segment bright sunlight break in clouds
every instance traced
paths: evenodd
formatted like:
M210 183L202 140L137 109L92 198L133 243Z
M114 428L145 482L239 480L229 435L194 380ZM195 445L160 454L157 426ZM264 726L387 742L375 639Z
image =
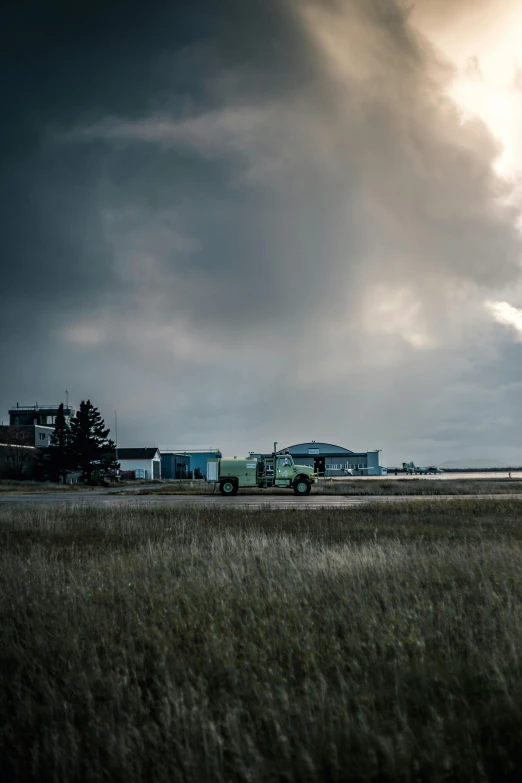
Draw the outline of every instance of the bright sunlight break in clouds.
M518 336L518 340L522 340L522 310L514 307L505 301L499 302L488 302L485 303L487 308L491 311L496 321L502 324L513 327Z
M442 17L435 13L433 7L439 4L429 2L417 4L413 16L421 28L452 62L456 69L448 92L462 111L462 122L478 117L483 120L502 145L494 168L503 176L519 175L522 170L522 110L521 101L522 79L520 42L522 38L522 7L518 0L505 0L499 3L478 1L466 3L454 3L456 12L452 20L451 14Z

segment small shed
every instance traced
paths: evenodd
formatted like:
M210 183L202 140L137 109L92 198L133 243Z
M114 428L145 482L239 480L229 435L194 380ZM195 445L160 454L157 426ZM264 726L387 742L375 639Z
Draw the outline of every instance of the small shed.
M120 464L121 471L135 471L136 478L149 479L161 479L161 457L158 447L130 448L122 448L118 447L116 450L117 460Z

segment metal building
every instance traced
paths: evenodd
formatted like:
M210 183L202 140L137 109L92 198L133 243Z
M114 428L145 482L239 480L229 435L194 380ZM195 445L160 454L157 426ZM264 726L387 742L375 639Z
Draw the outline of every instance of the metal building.
M294 460L298 464L313 466L314 472L320 475L332 476L355 475L359 476L366 475L387 475L387 469L379 465L380 450L376 450L364 452L354 452L341 446L320 442L312 441L287 447ZM278 450L279 454L284 453L286 448Z
M202 477L206 477L207 463L208 459L222 458L222 452L218 449L191 449L187 450L167 448L160 448L161 453L162 471L162 478L167 479L172 479L195 478L194 474L198 472Z
M190 477L190 456L186 454L182 454L161 452L161 470L163 479L182 479Z

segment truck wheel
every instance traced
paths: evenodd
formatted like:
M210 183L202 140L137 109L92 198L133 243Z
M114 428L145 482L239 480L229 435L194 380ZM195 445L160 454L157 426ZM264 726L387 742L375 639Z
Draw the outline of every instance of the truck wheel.
M296 495L305 495L310 493L311 489L311 485L308 480L303 478L298 478L294 484L293 488Z
M232 481L222 481L220 484L220 491L222 495L230 495L228 496L236 495L238 491L238 487L236 483Z

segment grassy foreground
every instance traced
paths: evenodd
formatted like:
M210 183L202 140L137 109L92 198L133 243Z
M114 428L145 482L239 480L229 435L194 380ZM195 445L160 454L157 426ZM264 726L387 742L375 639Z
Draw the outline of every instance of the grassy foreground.
M522 502L515 500L457 501L356 507L352 510L246 512L219 508L114 508L58 509L47 506L0 511L0 779L25 781L279 781L516 781L522 768Z

